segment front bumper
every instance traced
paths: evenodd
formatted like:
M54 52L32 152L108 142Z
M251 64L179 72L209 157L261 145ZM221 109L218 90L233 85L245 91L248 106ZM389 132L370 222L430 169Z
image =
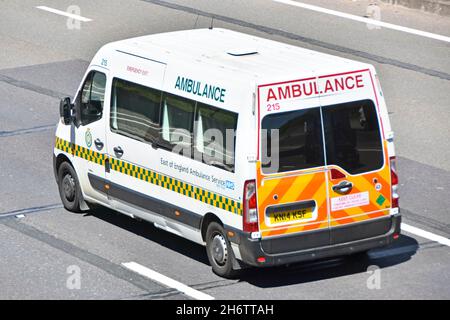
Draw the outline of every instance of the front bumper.
M240 260L249 265L262 267L282 265L325 258L347 255L372 249L388 245L394 241L394 235L400 235L401 214L397 214L388 217L365 222L356 223L346 226L333 228L319 231L274 238L253 240L250 235L241 233L236 239L229 239L239 246ZM264 263L260 258L265 257Z

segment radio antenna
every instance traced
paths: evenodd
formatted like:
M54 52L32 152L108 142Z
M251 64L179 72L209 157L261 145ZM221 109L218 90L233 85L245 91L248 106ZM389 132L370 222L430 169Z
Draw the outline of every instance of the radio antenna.
M209 29L212 30L213 28L214 20L214 16L212 16L211 19L211 23Z

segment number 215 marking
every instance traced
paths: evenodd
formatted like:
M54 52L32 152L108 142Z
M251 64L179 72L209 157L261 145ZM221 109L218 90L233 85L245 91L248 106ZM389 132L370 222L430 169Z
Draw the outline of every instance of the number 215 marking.
M267 112L275 111L279 111L280 110L280 106L279 103L275 103L273 104L268 104L267 107Z

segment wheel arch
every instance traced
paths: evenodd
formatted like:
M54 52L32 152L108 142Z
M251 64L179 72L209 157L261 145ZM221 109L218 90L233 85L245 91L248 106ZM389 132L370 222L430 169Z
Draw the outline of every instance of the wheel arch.
M63 162L67 162L73 167L74 167L68 156L63 153L59 153L56 157L54 154L54 172L57 183L58 181L58 172L60 167Z
M225 226L224 225L220 218L215 214L211 212L209 212L202 218L200 227L202 239L204 241L206 241L206 234L208 226L211 222L216 222L220 224L221 226Z

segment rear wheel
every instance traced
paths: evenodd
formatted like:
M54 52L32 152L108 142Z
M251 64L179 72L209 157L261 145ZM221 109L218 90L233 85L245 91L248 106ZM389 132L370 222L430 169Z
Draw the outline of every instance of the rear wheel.
M233 254L231 246L226 236L224 228L220 224L216 222L211 222L208 226L206 234L206 243L207 255L210 263L214 272L221 277L230 278L234 277L238 274L238 270L234 270L233 267L234 254Z
M67 162L63 162L60 166L58 172L58 184L60 196L62 202L64 206L68 211L75 212L81 212L80 207L80 201L82 197L80 186L75 171L71 165Z

